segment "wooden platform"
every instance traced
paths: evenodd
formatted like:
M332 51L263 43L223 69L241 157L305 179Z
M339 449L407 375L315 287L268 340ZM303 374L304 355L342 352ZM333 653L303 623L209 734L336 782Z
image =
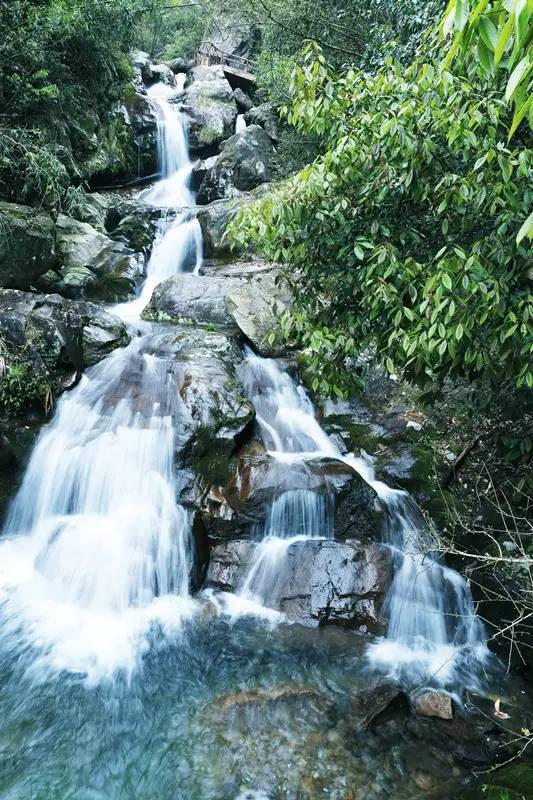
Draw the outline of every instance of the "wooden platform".
M237 69L224 63L222 66L224 73L231 85L232 81L239 84L255 85L256 79L252 73Z

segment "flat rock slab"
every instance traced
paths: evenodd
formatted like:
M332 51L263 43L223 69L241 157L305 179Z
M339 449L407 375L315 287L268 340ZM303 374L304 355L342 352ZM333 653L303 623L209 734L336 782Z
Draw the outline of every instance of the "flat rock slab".
M216 278L185 273L173 277L165 281L156 287L149 304L143 313L144 319L166 322L191 322L203 324L230 325L234 326L233 318L226 309L226 298L228 294L238 288L243 282L243 277L232 277Z

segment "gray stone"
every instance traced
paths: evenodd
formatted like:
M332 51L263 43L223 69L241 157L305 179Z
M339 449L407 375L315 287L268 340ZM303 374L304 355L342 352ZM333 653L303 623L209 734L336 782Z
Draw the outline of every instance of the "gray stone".
M156 82L163 83L172 87L176 86L176 80L174 72L167 64L151 64L151 81Z
M198 204L206 204L222 198L240 196L242 192L247 192L262 184L270 182L274 176L273 167L275 155L275 150L270 137L262 128L256 125L251 125L245 131L233 135L222 145L220 153L216 163L212 169L208 170L198 193L197 200Z
M98 231L87 223L77 221L63 215L59 215L56 226L56 239L59 264L55 271L48 271L37 285L47 291L55 291L72 298L87 298L110 300L118 300L125 299L132 294L142 279L144 270L144 261L124 244L113 240Z
M385 712L392 710L393 706L399 706L404 712L408 710L407 698L398 684L386 681L363 689L356 689L351 693L350 702L350 713L349 722L358 732L367 729L376 724L378 720Z
M28 206L2 202L0 200L0 287L26 289L30 288L40 276L56 265L57 259L53 218L47 213Z
M254 107L254 103L253 102L247 93L243 91L239 86L234 91L235 98L239 111L244 112L248 111Z
M99 361L117 347L127 344L128 338L124 324L121 320L92 303L68 300L58 295L42 295L14 290L0 290L0 336L6 355L5 367L8 372L14 365L26 372L30 380L48 386L53 395L57 395L70 385L82 369ZM34 400L28 387L28 402Z
M275 106L271 103L265 103L251 108L245 112L245 120L248 126L257 125L262 127L275 143L279 140L279 117Z
M157 286L154 291L150 302L142 314L145 319L167 322L190 322L223 325L232 325L232 318L226 310L226 297L229 292L239 286L243 281L239 278L215 278L196 275L189 273L183 273L168 279Z
M278 570L268 598L268 605L284 613L289 620L312 626L329 623L344 624L381 634L385 628L385 621L381 615L381 609L391 581L392 571L391 557L388 548L378 544L366 544L353 540L339 542L332 540L306 539L289 544L284 561L278 565ZM214 547L207 577L207 585L232 591L236 589L253 562L258 547L246 539Z
M168 62L168 66L174 74L187 73L195 66L193 61L178 57Z
M281 332L280 321L281 316L292 304L293 300L292 293L286 283L278 278L279 273L276 269L258 275L255 279L231 290L227 296L226 305L228 312L240 330L251 342L259 354L268 357L283 355L286 351Z
M183 95L183 109L189 117L189 145L192 153L209 155L215 153L221 142L228 138L233 133L237 114L237 108L232 89L225 77L222 68L217 65L209 67L198 66L191 71L189 80Z

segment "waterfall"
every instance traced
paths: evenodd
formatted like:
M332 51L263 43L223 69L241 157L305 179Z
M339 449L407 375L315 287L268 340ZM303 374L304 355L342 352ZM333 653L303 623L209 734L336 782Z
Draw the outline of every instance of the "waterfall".
M371 459L342 453L316 420L312 404L305 392L275 360L261 358L249 352L241 370L241 378L248 396L254 404L261 433L270 456L281 462L285 469L305 468L306 460L322 457L335 458L353 468L376 492L384 509L387 523L381 539L393 552L394 578L385 602L384 614L388 621L386 636L369 648L369 659L374 666L397 678L410 682L431 680L440 685L476 686L476 675L488 654L482 621L476 615L472 599L465 581L457 572L441 564L424 535L425 526L420 512L406 492L393 489L375 478ZM329 538L333 536L333 504L326 494L303 490L285 491L274 498L250 567L241 582L239 592L244 599L275 606L281 588L280 583L288 547L305 538Z
M131 671L154 625L175 629L190 612L189 585L191 525L188 513L175 501L174 444L179 398L168 362L154 354L158 339L148 332L88 371L74 390L62 396L51 423L41 431L20 489L11 506L0 547L0 628L12 652L29 646L37 650L43 667L82 673L92 680L120 669ZM147 279L138 299L113 308L125 320L137 321L156 284L188 266L198 270L201 260L201 232L191 210L195 200L189 188L191 165L188 154L185 119L171 102L176 91L158 87L149 91L159 115L159 152L162 180L142 195L147 202L179 210L177 216L163 219L149 265Z

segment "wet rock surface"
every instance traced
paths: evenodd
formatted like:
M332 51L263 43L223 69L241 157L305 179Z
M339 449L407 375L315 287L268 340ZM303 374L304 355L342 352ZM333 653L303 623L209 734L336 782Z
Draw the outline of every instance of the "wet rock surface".
M389 551L379 545L367 545L354 541L338 542L331 540L309 540L290 543L283 561L277 564L278 573L273 576L273 583L268 605L284 613L289 620L309 625L336 623L382 632L384 623L380 615L381 607L391 579L391 563ZM228 591L238 589L250 567L259 545L248 540L217 546L213 551L207 575L207 586Z
M453 707L451 697L441 692L431 691L426 691L417 695L414 702L417 712L423 716L428 717L436 717L441 719L448 720L453 718Z
M279 140L280 132L280 126L279 117L274 103L265 103L258 106L252 107L246 110L245 119L247 125L252 126L257 125L263 128L273 141L276 142Z

